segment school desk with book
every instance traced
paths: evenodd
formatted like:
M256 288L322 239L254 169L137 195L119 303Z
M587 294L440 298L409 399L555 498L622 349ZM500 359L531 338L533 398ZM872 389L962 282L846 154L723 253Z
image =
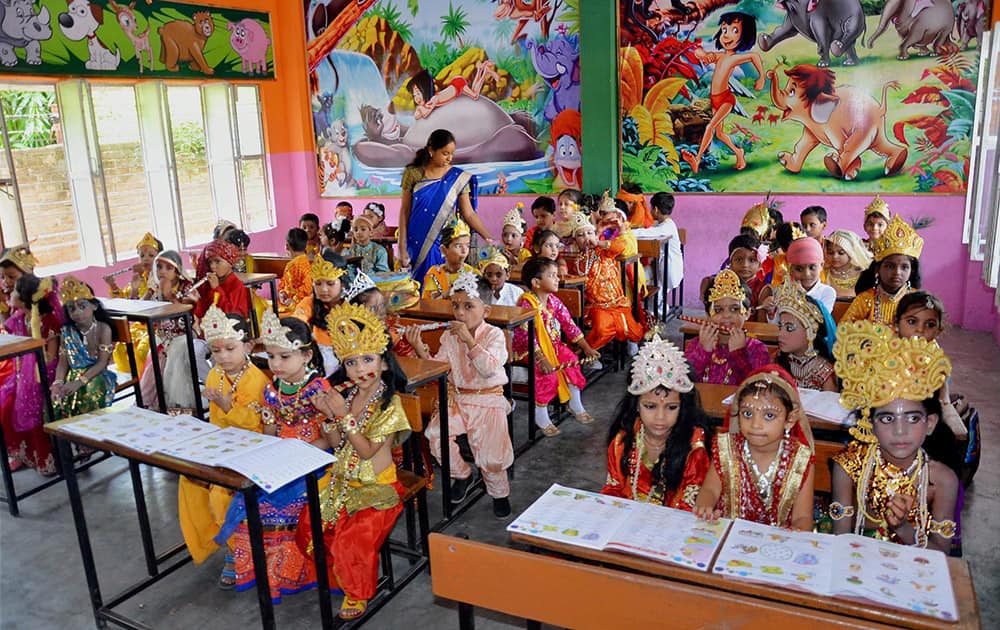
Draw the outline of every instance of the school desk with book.
M738 519L720 519L715 523L699 520L690 513L552 484L547 491L507 527L514 541L590 560L622 565L649 573L714 588L909 627L978 627L978 611L967 563L937 551L899 545L854 535L834 535L781 529Z

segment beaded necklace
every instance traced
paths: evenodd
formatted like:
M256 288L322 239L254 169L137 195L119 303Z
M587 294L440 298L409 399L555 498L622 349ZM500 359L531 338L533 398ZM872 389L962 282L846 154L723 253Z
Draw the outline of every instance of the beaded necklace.
M343 462L339 474L335 476L335 488L329 494L325 513L329 514L331 518L331 526L338 518L341 510L345 504L350 480L354 479L361 464L361 458L357 451L342 432L342 440L335 452L338 462ZM380 382L379 386L369 400L358 422L359 433L363 435L369 420L376 411L380 400L385 390L385 382ZM344 400L350 412L359 388L353 388Z
M866 459L857 487L858 503L863 518L856 519L855 534L862 534L865 521L875 525L878 532L883 538L890 539L892 532L883 514L879 516L872 516L868 510L868 490L876 475L886 478L885 487L886 499L901 493L909 494L915 491L917 516L914 526L914 539L916 546L926 547L928 538L927 528L931 523L927 498L929 482L929 468L924 450L919 449L913 462L904 471L885 460L879 446L873 445Z
M888 294L880 285L875 287L875 292L873 306L874 311L872 320L878 323L892 323L885 320L882 311L882 303L881 299L883 294L893 303L897 302L905 292L909 290L910 285L909 281L893 294Z
M232 396L236 389L241 379L247 370L250 364L249 358L246 358L240 370L233 379L231 386L227 395ZM218 393L222 396L223 385L224 381L230 376L218 365L212 369L218 369L220 376L218 387Z
M301 391L311 380L316 373L315 369L309 369L302 380L292 383L288 383L278 377L276 380L278 385L275 389L277 394L278 402L277 414L280 421L291 428L300 424L305 425L311 421L310 415L306 412L308 407L314 408L311 401L297 396Z
M630 476L631 498L635 501L643 502L638 493L638 480L640 475L641 467L645 461L646 454L645 433L644 425L640 422L640 428L637 437L637 441L630 456ZM646 497L645 502L654 503L663 503L662 498L663 490L662 485L665 481L661 478L660 483L655 486L651 484L650 490ZM650 468L650 471L655 466L655 462Z
M742 453L744 460L748 463L754 480L752 484L755 488L759 497L765 505L770 506L772 498L772 494L773 486L776 481L776 476L785 446L785 441L783 438L779 444L777 452L766 472L762 473L752 455L750 450L748 441L743 440L742 445Z

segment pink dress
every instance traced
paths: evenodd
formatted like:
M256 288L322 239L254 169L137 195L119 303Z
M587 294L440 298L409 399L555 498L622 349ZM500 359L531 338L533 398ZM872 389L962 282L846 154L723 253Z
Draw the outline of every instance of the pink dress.
M564 334L569 342L575 342L583 338L583 334L574 322L565 305L554 295L549 295L546 302L541 309L541 315L545 330L536 330L536 335L534 351L540 351L538 337L543 334L547 334L554 345L558 363L563 364L580 359L562 340ZM559 373L543 374L535 368L536 394L536 405L546 405L558 394ZM515 329L512 345L515 359L522 360L528 356L527 337L527 324ZM582 390L587 383L579 367L575 366L561 371L568 383ZM523 295L517 305L523 308L533 308Z
M769 354L766 346L760 340L748 338L743 349L732 352L724 345L718 344L713 352L708 352L702 347L698 338L691 339L685 348L685 356L693 370L695 382L704 382L714 384L738 385L755 369L769 363Z

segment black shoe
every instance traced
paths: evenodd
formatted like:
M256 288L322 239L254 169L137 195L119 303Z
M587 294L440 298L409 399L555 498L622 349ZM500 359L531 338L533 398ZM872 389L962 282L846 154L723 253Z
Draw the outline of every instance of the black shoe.
M503 519L511 515L511 507L508 497L503 498L493 498L493 512L495 517Z
M451 481L451 504L460 504L467 498L468 492L472 482L472 476L464 479L453 478Z

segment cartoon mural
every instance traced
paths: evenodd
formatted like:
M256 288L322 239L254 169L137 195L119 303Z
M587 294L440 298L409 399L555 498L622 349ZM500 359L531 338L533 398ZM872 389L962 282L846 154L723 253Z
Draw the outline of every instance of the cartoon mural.
M778 0L619 0L620 98L622 110L622 177L649 192L663 189L665 183L675 191L780 192L833 192L962 193L966 190L978 69L979 43L987 17L984 1L978 0L872 0Z
M481 193L496 194L555 191L581 184L581 147L578 0L498 0L493 3L469 0L354 0L305 0L307 53L320 192L323 196L398 195L402 171L436 128L448 128L456 137L455 163L478 176Z
M158 0L156 4L106 0L0 0L0 73L39 74L61 76L99 76L185 79L224 78L274 78L269 18L266 13Z

